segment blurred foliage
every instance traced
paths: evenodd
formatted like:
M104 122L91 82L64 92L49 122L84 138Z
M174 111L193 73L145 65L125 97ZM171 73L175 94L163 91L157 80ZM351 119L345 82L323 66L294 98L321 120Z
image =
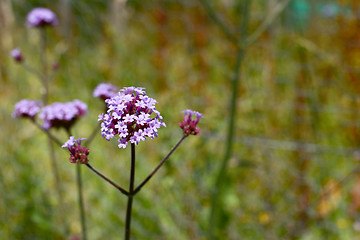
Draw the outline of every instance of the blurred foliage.
M39 35L36 29L29 29L24 26L26 15L33 7L42 6L54 10L60 18L60 25L54 29L48 29L50 64L60 63L50 86L51 101L67 101L77 98L89 104L89 116L79 122L74 130L76 137L87 137L97 123L97 115L103 111L103 102L92 97L92 91L100 82L108 82L121 87L132 85L146 87L148 95L158 100L157 108L164 117L167 127L159 131L159 138L139 144L137 148L136 182L140 183L182 135L178 125L182 118L181 111L189 107L205 114L200 123L201 135L187 139L158 173L135 198L132 227L133 239L206 239L210 206L210 192L223 155L226 125L229 114L230 79L235 59L235 46L208 15L199 1L90 0L86 1L0 0L0 121L2 128L0 151L1 155L0 182L0 239L70 239L63 231L48 152L47 137L28 121L10 118L14 104L23 98L40 99L41 84L37 78L9 59L8 52L15 47L20 47L29 66L39 67ZM359 4L357 0L320 1L292 0L284 11L247 51L241 74L236 122L234 154L231 159L222 200L224 210L219 217L220 226L216 239L355 239L360 236L359 230L360 215L358 171L354 171L359 157L357 150L360 139L359 111L360 99L360 45ZM87 222L90 239L120 239L123 234L126 198L91 172L83 168ZM122 186L128 185L130 150L118 150L115 141L107 142L98 134L91 146L90 160L93 166ZM60 148L56 152L65 194L66 218L70 226L71 236L79 236L80 228L76 198L75 167L68 162L68 154ZM209 1L216 13L231 30L236 32L239 21L239 0ZM249 33L253 32L261 25L275 1L255 0L251 5ZM54 130L55 134L65 142L65 132Z

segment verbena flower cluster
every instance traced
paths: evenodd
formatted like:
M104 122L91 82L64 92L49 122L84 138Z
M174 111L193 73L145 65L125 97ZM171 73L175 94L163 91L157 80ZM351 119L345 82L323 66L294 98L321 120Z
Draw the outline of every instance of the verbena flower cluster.
M10 53L11 56L15 61L20 63L21 62L25 59L24 58L22 54L20 49L18 48L13 49Z
M185 114L184 119L179 125L183 130L184 131L184 135L198 135L200 132L199 128L197 126L198 123L200 118L203 117L202 114L196 111L193 111L189 109L185 110L182 112ZM196 119L192 119L192 116L195 116Z
M66 141L64 145L62 145L63 148L67 148L68 149L70 153L70 157L69 159L71 163L88 163L89 159L88 158L90 151L88 148L84 147L81 146L81 142L84 140L86 140L86 138L82 138L76 139L72 135L69 140Z
M54 12L46 8L35 8L27 14L27 25L30 27L37 27L54 26L58 25L58 21L57 17Z
M101 83L94 89L93 96L96 97L103 99L103 100L108 99L114 96L119 90L119 88L111 84L107 83Z
M104 114L100 114L98 121L102 121L101 126L101 133L104 139L109 140L115 136L119 136L119 148L126 148L129 141L137 145L141 141L145 141L146 137L154 138L158 135L157 130L162 126L166 127L160 112L155 109L155 105L157 101L147 96L143 88L129 87L125 87L118 93L110 99L104 100L107 104L107 112Z
M48 129L52 127L59 128L64 127L62 128L69 129L75 122L75 121L87 113L87 105L81 101L76 99L75 101L69 102L64 103L56 102L50 105L44 106L39 114L39 118L44 121L43 126L44 129Z
M30 100L26 99L24 99L15 104L14 109L14 111L12 115L14 117L25 117L34 118L35 116L40 110L42 103L39 101Z

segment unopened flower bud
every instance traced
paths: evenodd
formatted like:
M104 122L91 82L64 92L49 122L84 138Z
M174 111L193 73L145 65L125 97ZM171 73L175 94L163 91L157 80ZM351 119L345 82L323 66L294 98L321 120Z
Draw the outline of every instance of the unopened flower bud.
M186 110L182 112L185 114L184 119L179 125L182 130L183 128L184 135L187 136L191 134L192 135L198 135L200 132L199 128L197 126L199 119L203 117L202 114L196 111L193 111L189 109ZM195 119L192 119L192 116L195 116Z
M86 138L81 138L75 139L74 136L71 136L69 140L61 147L66 148L69 150L70 154L69 161L72 163L80 163L85 164L89 162L88 156L90 152L90 151L88 148L81 146L81 142L84 140L86 140Z
M20 49L18 48L16 48L14 49L10 52L11 57L15 60L13 61L15 61L19 63L21 63L24 59L23 55L22 54Z

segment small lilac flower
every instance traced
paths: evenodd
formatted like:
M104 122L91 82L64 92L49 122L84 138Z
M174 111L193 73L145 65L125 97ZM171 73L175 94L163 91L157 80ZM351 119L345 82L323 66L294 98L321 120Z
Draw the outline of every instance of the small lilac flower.
M27 14L27 26L32 27L37 27L54 26L58 25L58 21L57 17L54 12L46 8L35 8Z
M25 117L34 118L36 114L40 111L40 108L42 104L40 101L37 101L24 99L15 104L14 109L14 111L12 115L14 117Z
M187 136L191 134L194 135L198 135L200 132L199 128L195 125L197 125L199 121L199 119L203 117L202 114L196 111L193 111L189 109L186 110L182 112L185 114L184 121L183 121L179 124L180 128L182 128L184 132L184 135ZM196 118L197 119L192 119L193 114Z
M158 136L157 129L162 126L166 127L166 124L162 121L162 117L155 107L156 100L153 99L147 96L143 88L129 87L125 87L112 97L104 101L107 103L107 112L104 114L100 114L98 121L101 121L101 133L104 139L109 140L115 136L119 136L118 145L119 148L126 148L129 141L137 145L141 141L145 141L146 137L154 138Z
M17 62L20 63L24 60L24 58L22 54L20 49L18 48L16 48L14 49L10 52L11 57Z
M87 113L87 105L81 101L76 99L75 101L69 102L64 103L56 102L50 105L43 107L40 113L39 118L44 120L43 127L44 129L48 129L52 127L59 128L63 127L68 130L78 119Z
M94 89L93 96L96 97L103 99L103 100L108 99L112 97L119 91L118 87L115 86L111 84L107 83L101 83Z
M62 145L62 148L66 148L68 149L70 153L70 157L69 159L71 163L80 163L84 164L88 163L89 160L87 156L89 155L89 149L81 146L81 142L84 140L86 140L86 138L82 138L76 139L72 136L64 143L66 144Z

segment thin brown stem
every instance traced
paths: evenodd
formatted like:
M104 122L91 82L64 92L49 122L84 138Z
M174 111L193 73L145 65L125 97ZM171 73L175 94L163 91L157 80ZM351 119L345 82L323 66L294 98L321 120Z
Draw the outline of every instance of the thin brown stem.
M139 184L139 186L131 193L134 195L140 191L141 189L152 177L160 168L168 159L172 154L179 146L186 137L185 134L178 142L170 151L164 158L157 166L147 177L143 182Z
M43 77L42 73L38 72L37 70L30 66L25 63L22 63L22 65L24 68L24 69L33 74L41 80L42 78L43 80L44 75Z
M129 195L128 191L125 190L121 187L105 176L93 167L88 163L86 164L85 165L96 174L109 183L116 188L122 193L127 196Z
M45 133L48 137L50 139L57 145L61 147L63 145L60 141L59 139L58 139L47 130L43 128L42 127L40 124L33 119L30 119L33 124L39 129Z

